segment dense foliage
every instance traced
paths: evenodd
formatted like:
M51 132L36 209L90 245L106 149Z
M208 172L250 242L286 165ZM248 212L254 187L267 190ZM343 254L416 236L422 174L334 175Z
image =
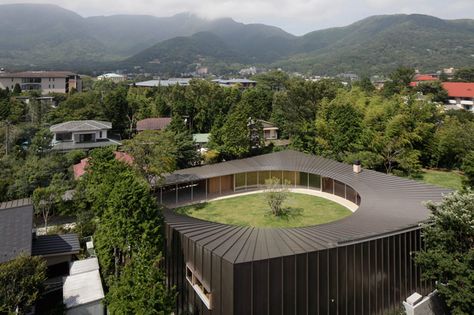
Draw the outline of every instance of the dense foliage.
M432 213L431 221L423 227L423 236L425 248L416 255L416 261L421 268L425 279L436 282L436 288L454 314L471 314L474 307L474 193L470 190L463 192L456 192L446 197L442 203L428 205Z
M0 265L0 313L12 314L18 311L19 314L25 314L31 311L31 308L37 300L43 287L43 283L46 279L46 263L41 257L30 257L26 255L20 255L15 259Z
M112 148L93 150L87 172L81 180L76 192L76 199L78 211L84 214L80 219L81 225L88 224L93 226L88 231L93 231L95 246L101 267L101 271L109 291L106 296L107 305L112 313L169 314L173 305L174 295L166 289L163 272L160 267L163 244L163 216L155 198L151 193L148 183L139 174L135 169L121 161L116 160Z

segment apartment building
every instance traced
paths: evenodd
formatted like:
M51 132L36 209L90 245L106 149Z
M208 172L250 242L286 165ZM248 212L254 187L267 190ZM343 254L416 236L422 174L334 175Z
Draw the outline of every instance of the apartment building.
M82 89L82 82L80 76L74 73L65 71L34 71L18 72L12 73L2 71L4 72L0 72L0 88L13 90L16 84L18 84L22 91L36 90L40 91L43 95L51 93L70 93L73 89L80 92Z

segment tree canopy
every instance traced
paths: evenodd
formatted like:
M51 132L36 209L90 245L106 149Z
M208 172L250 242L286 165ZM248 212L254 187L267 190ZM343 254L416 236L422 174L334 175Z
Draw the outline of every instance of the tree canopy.
M428 206L432 213L431 220L423 226L422 235L425 244L425 248L416 254L416 262L421 268L423 277L428 280L436 282L436 288L451 310L453 314L471 314L474 307L474 193L471 189L464 192L455 192L448 196L439 204L430 203Z

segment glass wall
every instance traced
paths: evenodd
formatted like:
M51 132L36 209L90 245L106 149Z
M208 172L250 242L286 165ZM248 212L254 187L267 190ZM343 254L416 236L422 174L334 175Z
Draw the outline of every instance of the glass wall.
M246 172L236 174L210 178L206 180L167 186L161 189L159 199L163 204L173 206L179 204L202 201L212 199L223 195L227 195L243 191L261 189L265 189L265 181L271 178L276 178L282 182L287 183L289 188L299 188L319 190L323 192L333 194L346 199L360 206L360 197L356 191L342 182L315 174L302 172L273 170L271 171Z
M270 179L271 177L270 171L259 171L259 185L264 185L266 184L266 180Z
M234 175L235 185L235 191L242 190L246 188L246 173L239 173Z
M318 175L313 174L309 174L309 187L312 188L316 188L320 189L321 187L321 177Z
M247 188L254 188L258 187L258 172L248 172L247 175Z

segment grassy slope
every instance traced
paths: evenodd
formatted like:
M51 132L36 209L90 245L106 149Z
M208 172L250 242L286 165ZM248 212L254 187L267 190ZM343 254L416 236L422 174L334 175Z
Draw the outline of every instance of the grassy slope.
M211 221L229 224L246 226L261 227L297 227L313 225L325 223L343 218L351 214L351 211L340 205L331 201L318 197L295 193L291 193L284 205L286 207L290 207L293 214L286 218L280 218L272 216L269 212L269 208L265 201L263 194L257 194L242 196L196 205L176 209L177 212L201 219Z
M453 171L442 171L438 170L424 169L423 171L421 180L427 183L443 187L457 190L462 188L462 180L463 176L459 172Z

